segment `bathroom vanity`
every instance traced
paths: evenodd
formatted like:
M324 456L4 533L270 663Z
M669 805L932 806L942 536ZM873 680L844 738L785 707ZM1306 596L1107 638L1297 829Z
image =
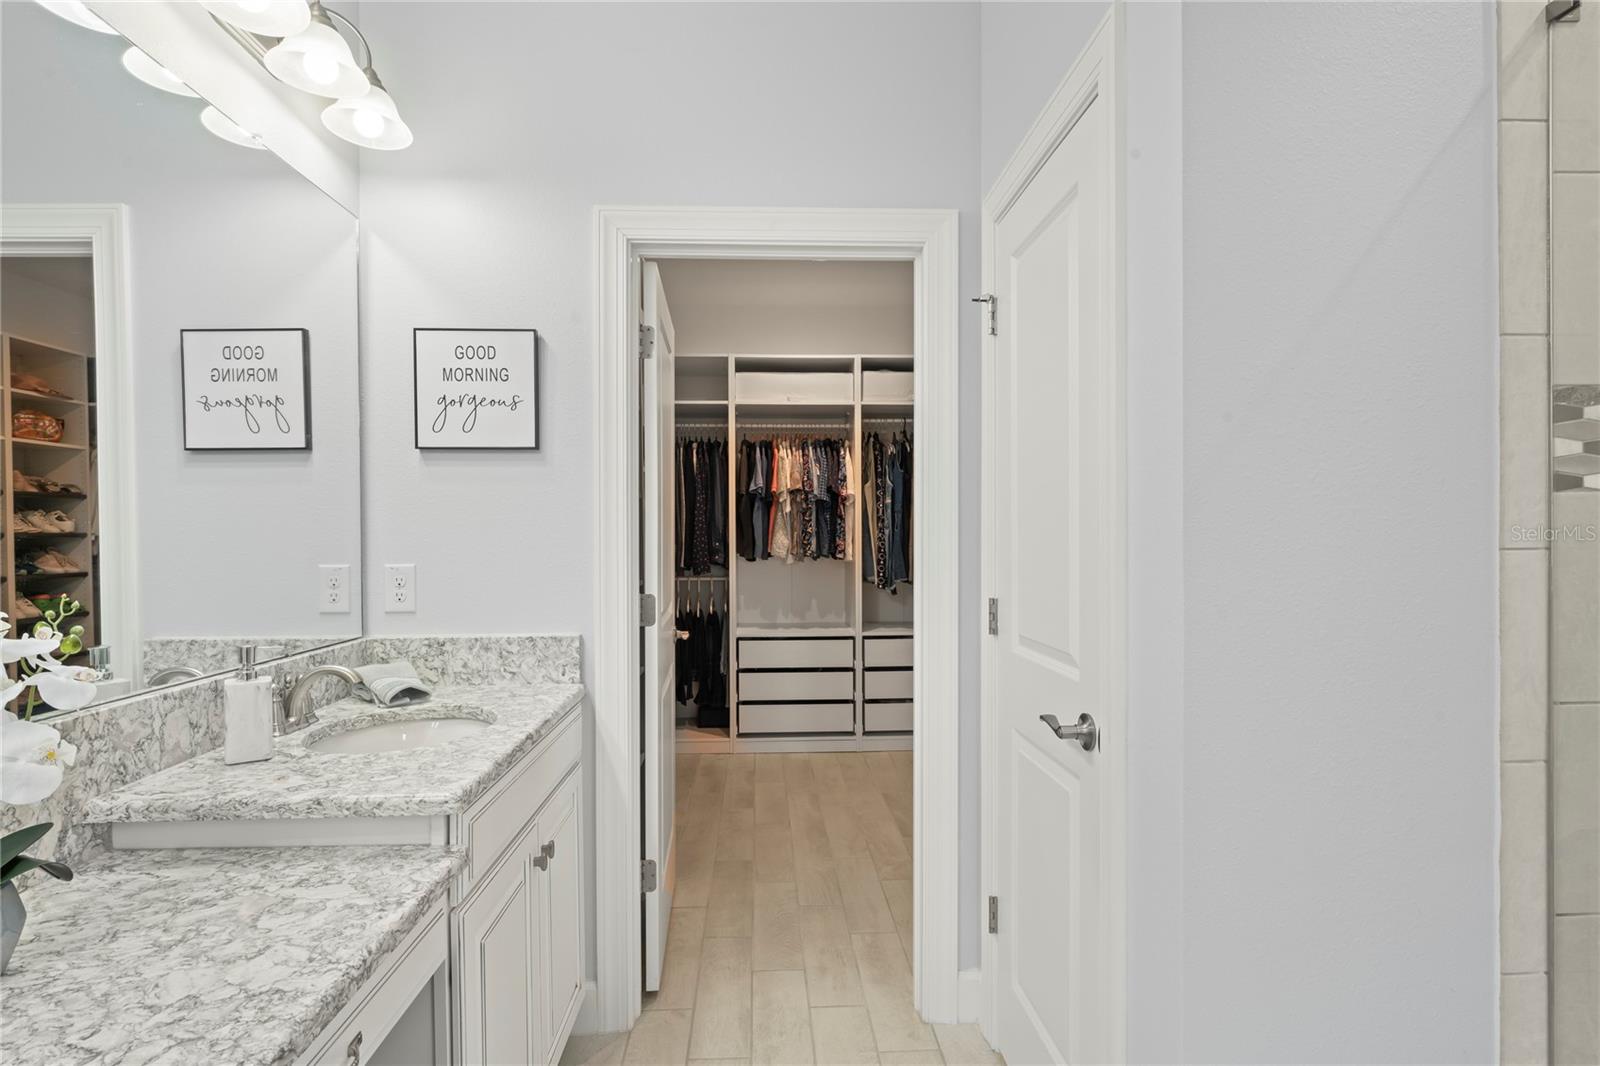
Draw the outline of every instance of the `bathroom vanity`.
M30 898L32 943L5 977L9 1019L0 1046L5 1061L71 1062L171 1045L151 1061L337 1064L386 1063L537 1063L558 1061L582 1002L584 978L582 687L570 684L441 687L430 703L394 711L347 699L320 709L318 724L280 739L273 760L229 767L215 750L88 801L85 818L106 824L112 850L81 871L79 881ZM366 735L390 750L350 751ZM457 725L438 741L431 736L439 723Z

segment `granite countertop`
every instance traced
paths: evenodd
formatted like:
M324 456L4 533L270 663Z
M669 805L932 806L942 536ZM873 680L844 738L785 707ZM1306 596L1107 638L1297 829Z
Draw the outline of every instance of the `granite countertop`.
M30 915L7 974L0 977L6 1024L0 1030L0 1061L16 1066L74 1063L135 1064L279 1064L292 1062L346 1005L385 954L397 946L446 889L464 856L455 850L423 846L322 848L200 849L112 852L81 866L70 884L29 876L21 888Z
M448 815L463 812L508 769L582 702L582 685L506 683L439 688L428 703L387 710L357 699L345 699L318 709L319 723L278 740L274 756L267 761L227 766L220 749L201 755L89 801L83 820L92 822L226 821L277 818L383 817ZM367 754L313 753L306 745L326 735L381 721L446 717L471 717L491 723L488 728L434 747Z

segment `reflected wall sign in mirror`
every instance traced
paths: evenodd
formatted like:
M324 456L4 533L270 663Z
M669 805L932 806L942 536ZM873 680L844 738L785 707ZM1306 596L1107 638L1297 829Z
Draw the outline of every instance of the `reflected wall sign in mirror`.
M86 645L77 662L107 662L102 699L232 669L240 642L261 644L263 659L361 635L360 589L350 589L342 611L326 614L320 586L324 566L361 573L355 217L270 152L217 137L198 118L206 101L137 82L121 62L129 42L78 27L28 2L0 4L0 190L0 229L0 453L9 492L0 511L0 608L23 626L41 606L76 600ZM274 451L200 450L185 445L183 330L234 325L285 327L305 340L297 358L274 359L276 389L304 415ZM66 217L75 205L114 205L123 226L121 263L97 262L89 243L38 232L19 241L16 220L54 217L47 204Z

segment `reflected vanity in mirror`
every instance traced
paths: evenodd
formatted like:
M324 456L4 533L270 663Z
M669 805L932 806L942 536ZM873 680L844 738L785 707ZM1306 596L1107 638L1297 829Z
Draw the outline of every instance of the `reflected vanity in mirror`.
M360 635L360 496L357 330L357 221L351 214L122 38L71 23L34 4L5 4L3 46L4 143L0 156L6 238L0 245L0 423L5 471L0 607L24 630L40 612L76 601L85 649L72 660L102 669L101 700L233 669L239 643L259 644L261 661ZM95 211L120 223L121 254L111 263L72 227Z

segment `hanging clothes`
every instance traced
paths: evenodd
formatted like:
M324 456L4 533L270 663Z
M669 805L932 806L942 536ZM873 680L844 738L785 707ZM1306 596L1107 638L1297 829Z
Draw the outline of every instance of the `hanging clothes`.
M893 593L899 583L909 581L913 556L911 532L912 527L913 445L908 434L895 434L887 444L880 434L873 433L863 441L863 481L862 534L865 543L864 552L863 581Z
M727 444L720 440L693 439L678 441L676 447L676 563L679 573L697 575L709 574L713 566L726 566L728 561Z
M740 557L751 561L774 558L790 563L806 559L853 559L855 537L848 525L852 513L850 445L843 439L781 437L768 440L746 439L739 442L739 502L740 527L737 539Z
M721 593L714 588L709 595L709 602L701 602L700 597L707 594L699 587L692 584L682 598L676 618L677 628L688 636L676 642L675 697L680 704L694 705L696 723L703 728L726 728L729 723L729 699L726 612L726 604L718 606Z

